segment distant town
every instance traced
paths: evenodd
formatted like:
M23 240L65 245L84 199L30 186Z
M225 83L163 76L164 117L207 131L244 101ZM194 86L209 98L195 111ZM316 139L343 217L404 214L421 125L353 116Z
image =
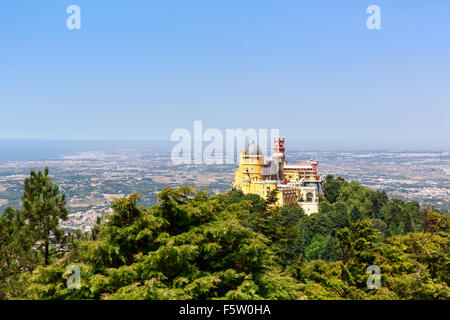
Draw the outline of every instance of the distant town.
M98 217L110 210L110 205L114 198L119 198L127 195L134 191L138 191L144 196L143 205L157 204L157 194L165 187L177 187L185 185L191 185L206 189L213 194L223 193L230 189L233 182L236 165L173 165L170 160L170 152L150 150L150 151L124 150L122 151L102 151L80 152L60 156L58 160L20 161L0 162L0 212L8 206L19 208L23 189L23 182L32 168L38 170L48 166L54 181L66 195L69 211L69 220L63 223L62 227L69 231L78 229L85 231L90 229ZM405 153L385 152L315 152L290 149L287 161L292 163L308 159L318 159L320 163L319 170L322 177L331 174L353 181L357 181L370 188L385 191L391 197L418 202L423 206L432 206L443 211L450 209L450 152Z

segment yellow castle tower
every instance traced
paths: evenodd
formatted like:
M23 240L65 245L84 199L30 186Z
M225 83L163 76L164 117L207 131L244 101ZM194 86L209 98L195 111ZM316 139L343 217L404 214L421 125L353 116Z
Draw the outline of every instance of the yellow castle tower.
M277 180L265 180L264 175L264 156L259 146L252 141L244 150L240 152L240 156L239 167L236 171L235 176L234 187L241 190L246 194L250 193L259 195L264 198L266 198L268 194L272 190L277 188Z

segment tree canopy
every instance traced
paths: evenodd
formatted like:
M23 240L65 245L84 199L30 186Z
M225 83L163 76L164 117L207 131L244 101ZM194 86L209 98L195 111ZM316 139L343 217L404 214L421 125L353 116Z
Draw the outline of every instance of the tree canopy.
M104 216L90 232L65 235L58 229L56 221L66 217L64 198L49 181L47 171L36 174L31 173L25 189L23 210L7 209L0 217L0 276L3 284L0 288L0 298L7 299L321 299L449 299L449 213L440 213L431 208L421 209L417 203L390 199L384 193L365 188L357 183L327 175L319 213L307 216L299 206L277 207L255 195L245 195L237 190L231 190L225 194L211 196L206 190L189 187L163 189L158 196L158 204L150 207L141 207L142 194L134 193L125 198L115 199L111 207L113 212ZM369 266L377 266L381 273L381 289L371 289L367 286ZM77 266L81 272L81 287L73 290L66 285L71 276L70 266ZM68 236L70 242L65 244L68 252L56 252L55 245ZM42 245L48 240L54 244L47 257Z

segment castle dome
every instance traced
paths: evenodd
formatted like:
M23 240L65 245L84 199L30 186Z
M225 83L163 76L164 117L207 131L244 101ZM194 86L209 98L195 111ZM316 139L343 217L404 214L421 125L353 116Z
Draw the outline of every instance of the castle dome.
M256 143L252 142L247 145L244 152L245 155L263 155L261 149Z

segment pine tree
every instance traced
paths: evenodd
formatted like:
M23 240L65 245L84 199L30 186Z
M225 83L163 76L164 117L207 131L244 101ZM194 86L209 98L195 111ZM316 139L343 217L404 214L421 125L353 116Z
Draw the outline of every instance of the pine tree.
M29 177L24 180L24 193L22 198L23 214L35 237L35 240L44 258L44 265L49 265L51 253L50 246L52 242L56 242L62 247L67 241L63 231L59 227L59 220L67 220L68 212L66 207L65 196L59 192L59 186L53 184L48 174L50 172L46 166L44 172L40 171L37 173L32 169Z
M278 202L278 190L277 188L270 191L267 196L266 201L267 206L269 206L273 205Z
M0 216L0 300L7 298L11 295L17 294L16 286L18 278L23 272L31 272L39 262L39 257L38 253L34 248L33 234L20 214L20 212L9 207Z

